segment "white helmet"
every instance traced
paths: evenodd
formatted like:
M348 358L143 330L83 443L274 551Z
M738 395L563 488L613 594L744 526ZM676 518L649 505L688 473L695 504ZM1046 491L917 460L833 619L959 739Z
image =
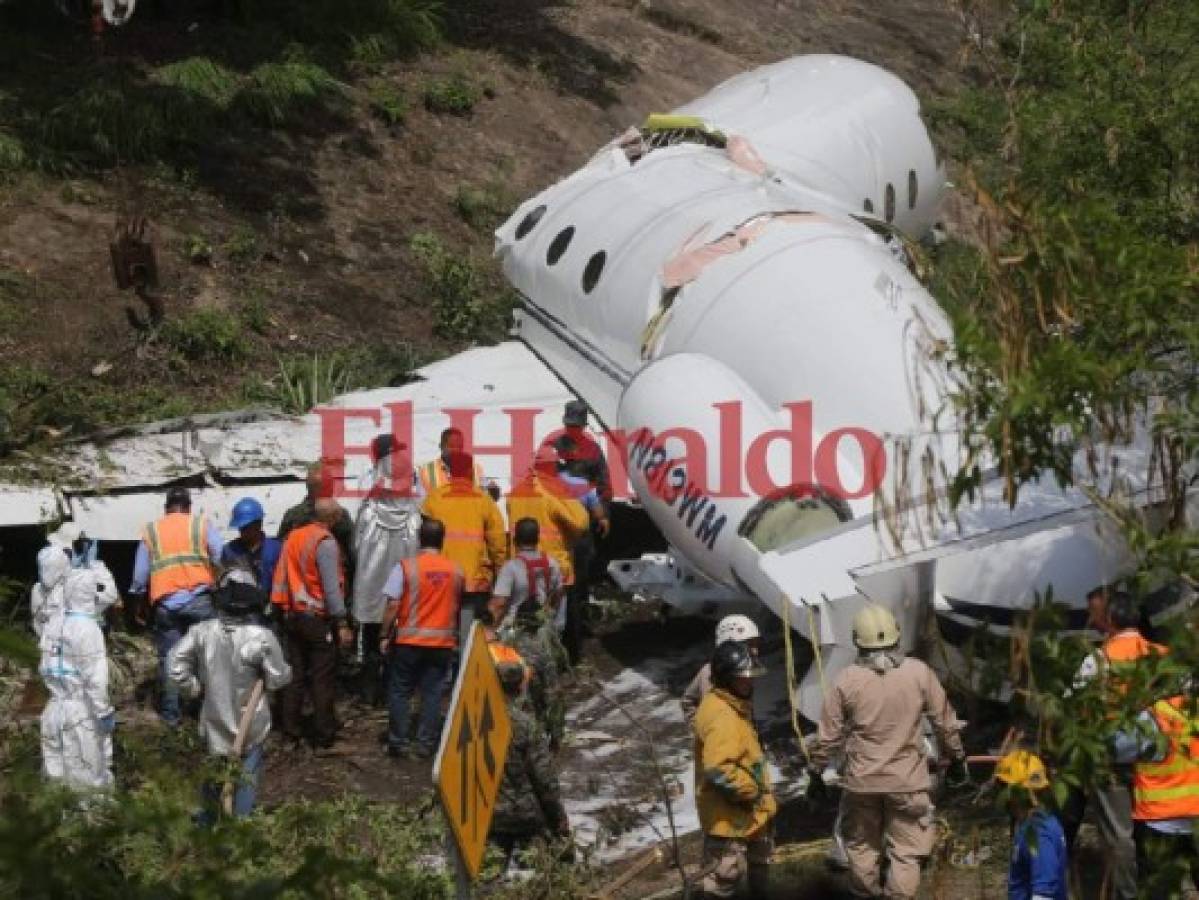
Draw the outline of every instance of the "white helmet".
M739 614L733 614L725 617L718 623L715 634L716 647L729 641L746 641L759 638L761 633L753 621L747 616Z

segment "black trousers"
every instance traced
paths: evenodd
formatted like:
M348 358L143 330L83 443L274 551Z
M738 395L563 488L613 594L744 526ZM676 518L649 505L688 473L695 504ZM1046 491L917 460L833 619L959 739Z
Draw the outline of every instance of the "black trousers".
M283 689L282 706L282 731L286 737L296 740L302 739L301 715L305 688L309 689L313 705L314 740L317 746L327 746L333 743L336 730L335 701L335 676L337 656L337 645L331 621L317 616L290 614L287 619L284 628L288 661L292 668L292 681Z
M1199 852L1194 834L1169 834L1155 831L1142 821L1136 821L1134 825L1134 836L1141 890L1149 892L1145 896L1158 897L1178 896L1180 883L1187 874L1195 885L1199 885Z
M364 704L372 706L382 705L386 692L387 679L386 672L386 657L379 649L381 634L381 623L361 623L359 636L362 658L362 667L359 677L359 695Z
M572 563L575 581L568 589L566 599L567 605L565 626L562 641L572 665L577 665L581 658L583 637L587 626L591 579L591 569L595 556L595 546L594 537L589 530L572 546Z

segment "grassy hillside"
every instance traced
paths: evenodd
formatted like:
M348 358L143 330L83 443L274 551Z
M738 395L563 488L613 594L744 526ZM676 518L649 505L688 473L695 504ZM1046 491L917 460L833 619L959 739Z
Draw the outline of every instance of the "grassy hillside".
M521 198L570 171L613 135L651 112L687 101L737 71L799 52L846 52L883 63L933 94L956 83L943 72L957 45L956 23L940 0L903 0L880 11L872 3L720 2L713 0L458 0L440 5L432 0L246 0L224 3L144 0L131 24L94 42L85 23L63 18L44 0L10 0L0 11L0 450L107 425L254 403L301 409L329 391L390 383L421 362L476 342L502 340L512 297L490 257L491 231ZM126 310L145 313L140 301L113 283L107 245L117 218L135 213L150 219L166 320L150 331L132 328ZM319 396L295 388L315 363L321 372Z

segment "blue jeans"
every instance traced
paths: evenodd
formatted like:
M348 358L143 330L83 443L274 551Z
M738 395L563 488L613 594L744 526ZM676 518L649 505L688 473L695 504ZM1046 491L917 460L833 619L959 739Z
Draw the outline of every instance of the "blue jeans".
M420 715L417 734L417 743L421 751L431 753L436 749L440 734L442 713L441 708L447 678L453 664L453 650L446 648L434 648L400 644L392 646L389 663L389 724L388 745L395 750L405 749L409 742L411 697L418 690L420 698Z
M169 725L175 726L181 723L181 703L178 689L169 678L168 667L168 658L171 651L192 625L215 617L215 611L208 595L200 595L178 609L170 610L160 603L154 608L153 635L159 662L159 715Z
M264 744L258 744L248 750L242 758L242 768L234 791L233 806L233 815L237 818L244 818L249 816L255 805L257 785L264 761ZM195 817L196 823L206 827L214 825L219 814L223 784L214 782L206 782L201 786L202 807Z

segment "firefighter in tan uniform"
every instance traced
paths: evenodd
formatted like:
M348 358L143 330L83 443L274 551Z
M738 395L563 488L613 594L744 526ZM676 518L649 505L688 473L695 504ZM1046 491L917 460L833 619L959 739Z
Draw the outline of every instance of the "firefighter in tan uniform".
M770 786L766 761L751 717L753 680L764 672L745 643L732 641L717 646L711 661L712 690L702 699L694 717L697 810L704 835L703 862L694 897L733 898L742 879L747 876L751 898L764 898L767 885L767 867L772 848L772 821L778 807Z
M860 654L855 662L843 671L825 698L816 745L808 775L817 786L831 757L845 754L843 829L850 871L851 889L856 897L908 900L917 896L922 861L931 853L934 838L931 784L923 738L923 716L929 716L941 748L951 756L950 783L961 786L970 780L959 732L961 725L935 674L921 661L905 657L898 649L900 633L893 615L881 606L868 606L855 616L852 633ZM889 866L885 885L881 883L882 858L885 851Z

